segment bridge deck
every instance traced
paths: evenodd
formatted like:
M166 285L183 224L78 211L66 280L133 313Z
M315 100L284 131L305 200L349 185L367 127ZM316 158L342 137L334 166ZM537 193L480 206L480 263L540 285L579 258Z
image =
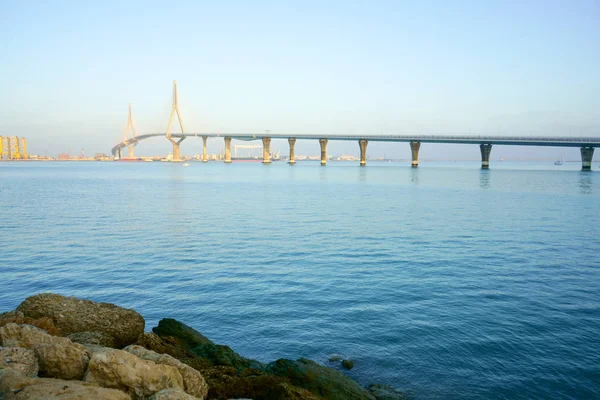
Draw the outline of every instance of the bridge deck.
M434 135L359 135L325 134L319 135L262 133L264 134L238 133L223 134L215 133L182 133L170 135L175 138L190 137L200 137L205 136L213 138L220 137L220 138L229 137L233 139L246 141L255 140L260 140L264 137L269 137L273 139L282 139L295 138L299 140L317 140L321 139L351 141L357 141L363 139L370 141L395 142L412 142L458 144L481 144L504 145L533 146L576 147L600 147L600 137L570 137L534 136L530 137L520 136L480 136L458 135L454 136ZM154 137L165 136L165 133L152 133L137 136L137 137L120 143L113 147L111 154L115 155L118 150L130 145L134 145L143 140Z

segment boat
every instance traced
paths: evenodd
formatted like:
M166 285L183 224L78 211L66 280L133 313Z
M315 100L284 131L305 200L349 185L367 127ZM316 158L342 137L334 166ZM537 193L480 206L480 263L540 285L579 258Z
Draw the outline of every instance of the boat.
M231 157L231 161L234 162L263 162L263 158L255 157Z
M232 162L257 162L261 163L264 161L262 156L255 156L249 155L251 156L233 156L230 158ZM281 161L280 153L279 151L275 153L271 152L270 155L270 161L272 162Z
M561 155L561 158L553 163L555 164L553 165L561 165L563 164L562 157Z
M181 165L185 167L186 167L190 165L189 163L185 162Z

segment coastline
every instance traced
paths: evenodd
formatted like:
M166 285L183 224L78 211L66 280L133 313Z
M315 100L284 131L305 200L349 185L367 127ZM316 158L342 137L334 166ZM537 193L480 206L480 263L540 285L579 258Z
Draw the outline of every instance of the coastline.
M353 360L332 359L340 368L331 368L303 358L297 360L281 359L265 363L243 357L227 346L214 343L192 327L174 319L164 318L149 332L145 331L145 320L138 312L115 305L46 293L28 297L14 310L0 314L0 396L7 399L34 399L41 392L53 398L64 398L60 388L70 387L76 391L74 398L188 399L324 399L341 399L391 400L406 399L405 395L391 386L372 384L364 388L343 373L343 368L352 368Z

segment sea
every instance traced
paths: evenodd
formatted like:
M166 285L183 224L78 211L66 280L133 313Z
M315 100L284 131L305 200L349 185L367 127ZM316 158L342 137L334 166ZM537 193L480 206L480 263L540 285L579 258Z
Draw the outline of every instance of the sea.
M490 170L481 170L479 162L425 162L413 169L406 162L369 162L365 168L353 163L331 162L323 168L316 162L282 163L192 163L186 167L179 163L67 162L0 162L0 312L14 309L25 297L46 291L113 303L139 311L145 318L148 331L164 317L175 318L195 328L215 342L228 345L243 356L264 362L305 357L335 368L340 366L328 360L335 354L355 361L355 368L344 372L361 384L391 384L414 399L600 399L600 166L594 161L593 172L581 172L581 163L492 162Z

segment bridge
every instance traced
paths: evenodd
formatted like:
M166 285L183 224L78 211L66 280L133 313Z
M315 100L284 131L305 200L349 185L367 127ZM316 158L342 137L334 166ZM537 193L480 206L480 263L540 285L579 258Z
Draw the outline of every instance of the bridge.
M580 147L582 162L582 170L591 170L593 154L596 147L600 147L600 137L506 136L484 136L462 135L451 136L441 135L360 135L338 134L280 134L268 132L264 133L185 133L177 102L177 86L174 80L173 106L166 133L153 133L137 135L133 126L130 106L128 121L124 140L113 147L111 152L116 159L121 159L123 149L127 147L129 151L129 158L134 156L133 149L140 141L154 137L165 136L173 145L173 161L181 161L180 150L180 145L183 140L189 137L201 137L203 141L203 150L202 161L207 163L207 144L208 138L218 138L224 140L225 150L225 163L231 163L231 140L251 141L258 140L262 141L263 153L263 164L270 164L270 144L272 139L288 139L289 151L288 163L293 165L295 161L294 147L297 140L319 140L321 151L321 165L327 165L327 145L329 140L352 141L358 142L360 150L360 165L365 167L367 158L366 154L368 142L405 142L410 144L413 167L418 167L418 154L422 143L470 144L479 145L482 159L481 169L489 169L489 159L493 145L542 146L567 147ZM170 130L175 113L179 120L182 132L172 134ZM132 137L128 137L129 127L133 133Z

